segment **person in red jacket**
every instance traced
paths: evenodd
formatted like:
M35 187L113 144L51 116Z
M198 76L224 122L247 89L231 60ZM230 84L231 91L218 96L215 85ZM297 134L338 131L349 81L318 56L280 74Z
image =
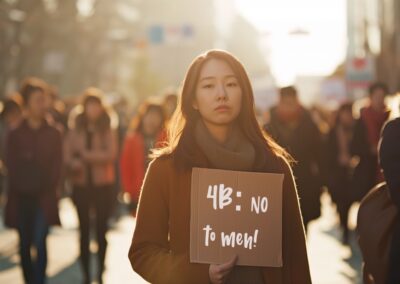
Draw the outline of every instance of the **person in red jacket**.
M146 102L140 107L137 116L132 120L131 129L126 135L121 155L120 164L122 182L125 193L128 193L131 201L131 208L134 215L139 198L141 185L150 159L148 157L152 148L160 147L165 137L164 127L165 123L165 113L161 105Z

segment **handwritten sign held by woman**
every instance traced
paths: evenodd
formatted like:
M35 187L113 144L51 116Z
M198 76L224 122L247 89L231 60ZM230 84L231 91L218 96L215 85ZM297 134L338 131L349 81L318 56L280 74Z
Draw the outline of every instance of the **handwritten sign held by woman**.
M283 266L282 257L282 194L283 174L260 173L194 168L192 172L191 191L191 224L190 247L190 258L192 263L223 263L238 254L238 265L279 267Z

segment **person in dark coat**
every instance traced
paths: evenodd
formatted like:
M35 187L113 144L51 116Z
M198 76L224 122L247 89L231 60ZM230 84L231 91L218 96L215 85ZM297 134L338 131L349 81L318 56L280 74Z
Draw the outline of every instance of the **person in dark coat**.
M387 124L384 128L379 152L380 160L380 164L382 168L386 182L390 192L391 198L399 211L400 209L400 131L400 118L398 118L387 123ZM400 218L397 217L393 232L390 254L389 265L386 284L391 284L400 283Z
M389 117L390 113L385 104L384 99L388 92L387 86L382 83L373 83L369 89L369 101L367 106L361 110L359 119L357 120L354 132L354 138L351 147L351 151L353 155L358 156L359 162L354 173L354 187L356 194L356 199L361 200L366 194L370 190L378 183L383 181L383 177L380 169L378 165L378 144L382 127Z
M60 178L62 161L62 150L61 133L46 122L45 117L46 113L45 100L47 85L39 79L31 78L24 82L20 92L23 99L26 117L18 127L10 132L7 139L6 154L6 163L8 170L8 199L5 214L5 222L7 226L18 229L19 238L19 250L25 283L45 284L47 259L46 239L49 231L49 226L60 224L58 210L56 189ZM36 248L36 256L31 255L31 247Z
M354 161L350 149L351 142L353 138L353 134L355 121L353 116L351 103L345 103L338 109L335 123L328 135L326 151L326 181L332 200L337 206L337 210L340 220L340 225L343 231L342 243L348 243L349 232L348 223L348 216L349 210L354 200L353 196L352 179L354 166Z
M321 178L319 174L319 169L321 145L321 135L317 126L312 119L310 114L300 103L297 94L297 90L291 86L280 89L280 100L277 106L272 108L270 112L270 122L264 126L265 130L275 139L275 141L289 152L297 162L293 168L294 174L298 188L300 199L301 210L305 227L307 230L307 224L312 220L320 217L320 198Z

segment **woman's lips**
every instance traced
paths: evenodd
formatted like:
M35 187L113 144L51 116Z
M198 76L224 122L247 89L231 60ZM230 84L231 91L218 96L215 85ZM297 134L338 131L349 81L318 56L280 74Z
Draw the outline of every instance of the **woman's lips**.
M225 105L222 105L215 108L215 110L219 112L225 112L230 110L230 107L229 107Z

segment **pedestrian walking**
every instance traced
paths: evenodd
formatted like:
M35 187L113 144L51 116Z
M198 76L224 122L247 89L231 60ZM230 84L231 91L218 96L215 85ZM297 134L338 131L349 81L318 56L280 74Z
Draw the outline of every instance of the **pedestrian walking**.
M384 83L375 83L370 86L369 91L368 103L366 107L362 108L360 113L360 117L357 121L354 131L354 136L351 148L352 154L359 158L359 162L354 173L354 188L357 193L357 200L361 200L369 190L373 188L378 183L383 181L383 176L380 168L378 164L378 145L382 128L387 119L389 118L390 112L385 104L385 97L389 91Z
M102 276L105 269L105 263L107 244L106 234L108 229L108 221L114 204L115 162L117 158L117 135L111 127L111 120L106 107L103 102L103 96L101 90L94 88L90 88L85 91L82 106L82 112L75 117L70 118L71 126L65 141L64 154L68 177L72 183L73 191L72 196L78 212L80 235L80 259L83 271L84 283L91 283L90 262L90 239L91 228L95 228L98 250L97 254L98 262L97 276L100 284L102 281ZM91 222L94 221L95 227Z
M46 108L47 84L36 78L29 78L23 84L20 91L23 101L23 105L26 116L17 128L9 132L6 147L6 163L8 171L8 196L5 215L5 224L18 230L19 240L19 250L24 279L26 283L46 283L47 249L46 241L50 225L60 225L58 213L58 196L56 190L60 179L62 164L62 144L61 135L58 130L48 124L45 119L47 110ZM37 253L30 253L33 247Z
M300 197L300 203L304 225L307 231L308 223L320 216L320 199L322 182L320 174L320 169L322 140L320 131L314 122L309 112L299 102L297 91L293 86L281 88L279 102L270 112L270 121L263 127L275 140L280 145L290 153L296 161L293 167L293 171Z

